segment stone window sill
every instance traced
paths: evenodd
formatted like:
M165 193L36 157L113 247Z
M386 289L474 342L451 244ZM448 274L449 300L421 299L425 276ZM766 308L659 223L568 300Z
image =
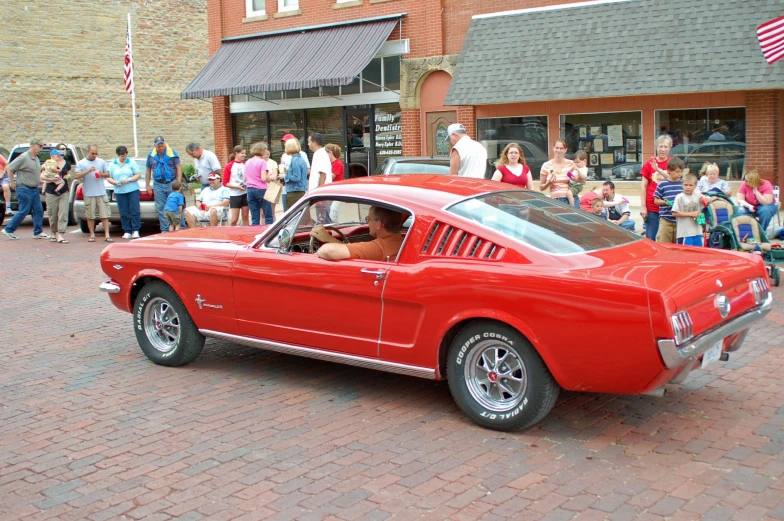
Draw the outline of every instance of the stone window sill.
M268 17L265 13L264 15L250 16L251 17L242 18L242 23L249 23L268 20Z
M302 14L301 10L297 9L297 10L284 11L278 12L273 15L274 18L280 18L293 16L297 16Z
M375 4L388 2L392 1L396 1L394 0L370 0L370 4Z
M355 1L336 3L333 5L333 9L340 9L354 7L361 6L363 2L362 0L355 0Z

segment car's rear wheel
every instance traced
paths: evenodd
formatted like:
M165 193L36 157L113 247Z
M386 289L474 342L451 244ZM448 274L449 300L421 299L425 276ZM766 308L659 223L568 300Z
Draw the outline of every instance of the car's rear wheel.
M79 226L82 233L89 233L90 231L86 220L85 219L81 219L80 221L79 219Z
M548 414L557 399L559 388L542 359L530 343L516 331L505 325L489 321L473 323L465 327L458 333L449 350L447 364L447 375L451 392L456 402L469 418L480 425L494 430L511 431L522 429L536 424Z
M146 356L156 364L168 366L178 366L188 364L198 357L204 346L205 338L201 335L181 300L171 287L161 282L153 282L144 286L136 297L134 308L134 327L138 343Z

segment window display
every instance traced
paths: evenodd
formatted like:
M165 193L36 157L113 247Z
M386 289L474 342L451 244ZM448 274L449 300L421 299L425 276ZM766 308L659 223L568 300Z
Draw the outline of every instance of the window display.
M267 141L267 115L263 112L255 112L253 113L235 114L233 117L233 145L241 144L249 148L254 143L261 141Z
M291 134L300 140L303 149L307 149L305 136L304 115L303 110L289 110L281 111L269 112L270 130L270 141L268 142L271 158L278 162L283 152L283 144L281 140L284 135Z
M675 110L665 110L655 111L656 125L660 134L670 135L673 140L672 156L682 158L691 172L697 173L705 162L715 163L719 166L721 179L736 180L741 179L745 168L746 132L745 126L746 118L746 110L743 106L732 108L722 108Z
M637 152L642 149L642 114L638 111L628 112L561 115L560 134L567 143L567 157L571 158L577 150L583 150L589 154L589 179L607 179L611 178L632 180L640 177L641 164Z

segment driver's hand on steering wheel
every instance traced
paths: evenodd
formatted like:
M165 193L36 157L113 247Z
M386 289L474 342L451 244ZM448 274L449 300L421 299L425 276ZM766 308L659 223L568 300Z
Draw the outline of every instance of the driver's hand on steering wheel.
M326 229L323 225L315 225L310 232L310 236L316 240L322 243L333 242L334 240L332 236Z

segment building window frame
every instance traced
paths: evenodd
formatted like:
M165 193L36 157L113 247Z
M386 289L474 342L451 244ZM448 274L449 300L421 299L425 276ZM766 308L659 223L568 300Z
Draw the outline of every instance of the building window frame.
M295 2L293 6L286 6L285 4L285 0L278 0L278 12L281 12L296 11L300 9L299 2L299 0L295 0Z
M551 145L549 141L550 119L549 114L525 114L523 115L518 114L514 115L505 115L477 118L475 120L475 127L477 130L477 141L485 141L479 139L479 135L480 121L517 118L543 118L546 122L546 146L543 151L546 157L545 161L550 160L550 147ZM535 180L539 178L539 171L531 168L532 175ZM525 147L526 140L507 140L510 142L516 142L522 146ZM527 157L527 164L533 162L531 157ZM494 164L497 158L491 160L488 154L488 160ZM536 144L531 142L527 142L535 146ZM499 156L503 149L498 151Z
M558 120L558 136L562 139L566 139L564 123L566 116L577 116L601 114L614 114L639 113L640 117L639 130L640 134L637 138L637 149L636 153L638 161L631 163L613 163L614 166L606 166L611 171L617 166L621 166L628 164L640 163L640 167L644 162L643 157L643 147L645 140L645 110L640 108L636 109L608 111L576 112L570 113L559 113ZM603 169L606 167L600 164L593 165L590 159L592 155L599 154L608 154L613 153L608 150L601 152L595 152L589 153L588 169L598 167ZM608 176L604 176L603 170L601 174L596 174L596 180L612 180L612 174ZM625 140L623 147L625 158L625 152L627 148Z
M336 3L339 4L353 2L357 2L357 0L336 0ZM360 4L361 2L363 0L360 0Z
M265 4L265 8L262 10L254 10L254 0L246 0L246 18L266 16L266 1Z

